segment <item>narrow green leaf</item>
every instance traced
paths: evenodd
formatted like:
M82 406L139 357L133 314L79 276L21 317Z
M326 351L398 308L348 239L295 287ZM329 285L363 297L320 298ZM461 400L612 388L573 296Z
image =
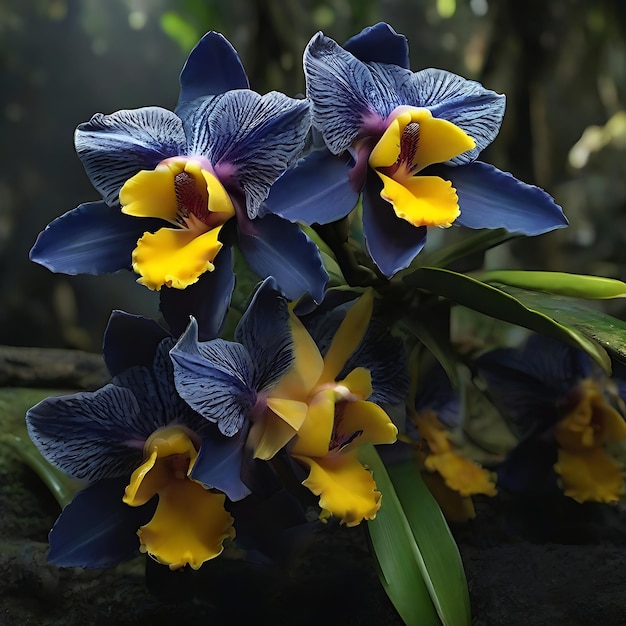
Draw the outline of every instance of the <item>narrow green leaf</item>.
M372 445L361 446L359 457L373 471L377 485L383 496L380 509L375 519L368 522L368 530L378 568L379 577L384 588L406 626L442 626L423 575L424 568L423 559L390 478L381 459Z
M59 470L51 465L41 455L26 433L24 428L24 436L12 434L5 434L0 437L0 442L8 444L19 459L27 464L35 472L48 488L62 509L69 503L80 486L78 482L69 478Z
M618 280L604 277L557 272L510 270L498 270L485 272L475 277L485 283L497 283L535 291L541 291L564 296L592 299L602 299L626 297L626 283Z
M534 307L526 295L533 292L524 291L525 303L513 295L513 288L502 289L487 284L466 275L439 268L424 267L416 270L409 276L405 277L405 281L410 287L425 289L479 312L555 338L569 343L586 351L607 372L611 372L611 361L606 351L592 334L592 329L588 328L583 332L581 323L569 325L565 316L561 316L563 323L551 317L550 310Z
M445 626L468 626L471 622L469 593L458 549L438 505L423 482L418 467L411 461L385 466L373 446L364 446L361 450L362 460L373 470L377 484L383 494L383 504L376 518L368 523L368 527L377 558L385 575L387 584L386 590L404 620L408 624L420 624L441 623ZM417 582L416 565L438 618L417 615L418 605L423 612L428 605ZM414 589L419 587L420 595L416 596ZM393 555L388 554L389 549L396 550ZM405 612L400 611L400 603Z
M535 310L551 317L560 323L578 331L612 353L621 361L626 361L626 322L625 322L591 306L584 301L543 293L525 290L508 286L502 286L502 289L521 302Z
M423 481L420 471L413 461L390 465L387 469L422 556L425 569L424 576L430 591L431 597L444 626L469 626L471 622L471 615L469 593L460 553L438 504Z

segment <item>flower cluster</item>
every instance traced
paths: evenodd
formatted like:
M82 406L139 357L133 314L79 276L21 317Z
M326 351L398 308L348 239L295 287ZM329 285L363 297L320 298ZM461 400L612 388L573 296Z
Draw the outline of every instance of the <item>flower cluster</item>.
M171 568L197 567L220 554L227 540L254 551L260 547L244 518L271 509L277 533L294 523L294 515L259 503L290 491L291 512L304 524L308 507L315 506L322 521L333 517L349 527L374 518L383 502L375 478L358 456L363 444L393 444L404 425L409 383L404 343L392 332L396 319L415 315L413 296L390 280L414 261L425 245L428 227L503 228L514 234L535 235L567 225L564 215L548 194L476 159L499 132L505 97L445 70L409 70L407 39L382 22L364 30L342 46L318 32L304 51L306 98L297 99L275 92L261 95L251 90L238 54L221 34L208 32L189 55L180 77L180 96L173 112L156 106L96 115L75 130L76 151L101 199L78 206L49 224L31 249L31 258L55 272L99 274L132 269L139 283L158 292L166 330L155 321L115 311L104 336L104 358L113 379L100 390L46 399L28 412L27 423L32 440L51 463L86 485L61 514L50 535L50 561L65 566L109 566L141 550ZM464 495L494 492L488 474L459 456L433 413L442 407L412 398L408 413L430 449L424 465ZM244 312L232 307L235 248L261 283ZM340 280L329 289L329 274L352 276L345 252L350 231L362 233L365 246L354 255L368 278L349 287ZM564 450L587 445L587 436L564 419L557 434ZM566 455L558 460L564 477L572 458ZM233 336L223 333L226 317L236 326ZM580 396L595 406L590 390ZM400 418L395 425L390 416L399 407Z

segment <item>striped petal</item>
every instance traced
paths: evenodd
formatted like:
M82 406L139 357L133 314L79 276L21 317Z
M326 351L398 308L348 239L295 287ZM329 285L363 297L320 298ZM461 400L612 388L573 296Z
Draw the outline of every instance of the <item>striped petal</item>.
M71 395L47 398L29 410L26 417L28 432L41 453L51 464L59 468L72 478L91 481L128 475L141 460L145 441L152 431L151 416L143 413L135 396L129 389L110 384L94 392L83 392Z
M196 411L211 422L217 422L220 432L228 436L234 435L243 427L246 417L256 401L256 391L253 386L254 366L246 350L242 345L217 339L212 341L199 343L197 336L197 323L193 319L187 330L170 353L174 364L174 375L177 389L181 397Z
M96 114L89 121L78 126L75 135L75 146L78 154L92 183L107 203L112 206L118 203L119 193L124 183L141 170L152 170L164 159L185 154L186 141L182 123L179 117L166 109L155 107L147 107L139 109L118 111L110 115Z
M267 278L256 291L251 302L239 322L235 331L235 340L247 348L250 359L254 364L254 388L260 391L271 388L290 367L293 360L293 356L287 303L278 290L276 282L273 278Z
M384 128L383 122L395 107L401 104L392 85L376 80L368 66L322 33L318 33L311 40L304 52L304 66L308 97L312 103L313 125L321 131L325 142L331 152L338 154L347 149L360 136L382 132Z
M213 165L216 175L228 187L228 180L242 187L245 193L247 210L250 219L256 216L262 203L268 195L270 186L289 166L293 164L303 148L310 125L309 103L305 100L292 99L279 92L271 92L262 96L250 90L236 90L224 94L211 110L208 120L209 145L207 157Z
M449 121L462 129L475 141L476 147L451 159L451 163L460 165L474 161L482 150L493 141L499 131L504 114L506 100L505 96L485 88L480 84L444 70L430 68L414 73L408 73L400 68L386 67L385 72L389 75L393 74L398 90L398 96L402 104L428 108L434 117Z

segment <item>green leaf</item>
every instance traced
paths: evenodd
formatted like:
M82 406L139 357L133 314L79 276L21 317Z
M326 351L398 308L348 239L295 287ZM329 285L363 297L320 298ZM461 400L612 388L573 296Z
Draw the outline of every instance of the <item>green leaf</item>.
M80 486L78 482L69 478L58 469L49 464L39 452L28 436L25 421L25 415L28 409L47 397L68 392L64 390L58 390L27 388L14 388L6 387L0 389L0 428L3 434L0 438L0 442L9 446L17 458L31 467L48 487L61 507L65 506L71 499Z
M626 283L618 280L604 277L557 272L506 270L498 270L485 272L475 277L483 282L490 283L497 283L535 291L541 291L564 296L592 299L602 299L626 297Z
M508 286L502 286L502 289L529 307L551 317L562 325L575 329L607 350L611 351L620 361L626 361L626 322L612 316L592 307L583 301L560 296L525 290Z
M462 274L439 268L425 267L416 270L409 276L405 277L405 281L410 287L425 289L479 312L555 338L585 350L609 374L611 370L611 361L606 351L591 333L592 329L586 326L583 333L580 317L576 317L578 323L572 324L571 319L563 315L558 316L563 323L551 316L555 310L532 305L538 300L530 301L525 295L533 292L519 292L525 296L524 301L516 297L511 287L504 290Z
M39 477L45 484L62 508L69 504L80 487L79 483L69 478L57 468L51 465L40 453L28 436L24 427L24 436L9 434L0 436L0 442L8 444L19 459L27 464Z
M410 626L419 625L469 626L471 622L469 595L459 552L439 507L423 482L417 466L411 461L385 466L373 445L361 447L360 457L374 473L378 487L383 494L382 506L374 520L367 523L383 586L405 623Z

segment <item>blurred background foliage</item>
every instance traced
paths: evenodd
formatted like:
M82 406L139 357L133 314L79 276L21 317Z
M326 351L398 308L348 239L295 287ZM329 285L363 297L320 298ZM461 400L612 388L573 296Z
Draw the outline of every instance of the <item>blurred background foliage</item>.
M80 203L97 198L73 149L73 129L95 113L151 105L173 108L178 94L178 75L189 50L208 29L220 30L239 51L255 91L281 90L291 96L304 92L301 51L317 29L342 42L368 25L384 20L409 38L413 70L437 66L477 80L508 97L507 111L500 136L484 154L484 159L550 191L565 208L571 228L490 251L486 262L493 267L559 270L626 278L626 1L615 0L361 0L106 0L0 0L0 132L2 166L0 170L0 344L76 348L97 351L112 307L157 317L157 296L136 284L130 272L101 278L57 276L28 261L28 252L39 231L51 220Z

